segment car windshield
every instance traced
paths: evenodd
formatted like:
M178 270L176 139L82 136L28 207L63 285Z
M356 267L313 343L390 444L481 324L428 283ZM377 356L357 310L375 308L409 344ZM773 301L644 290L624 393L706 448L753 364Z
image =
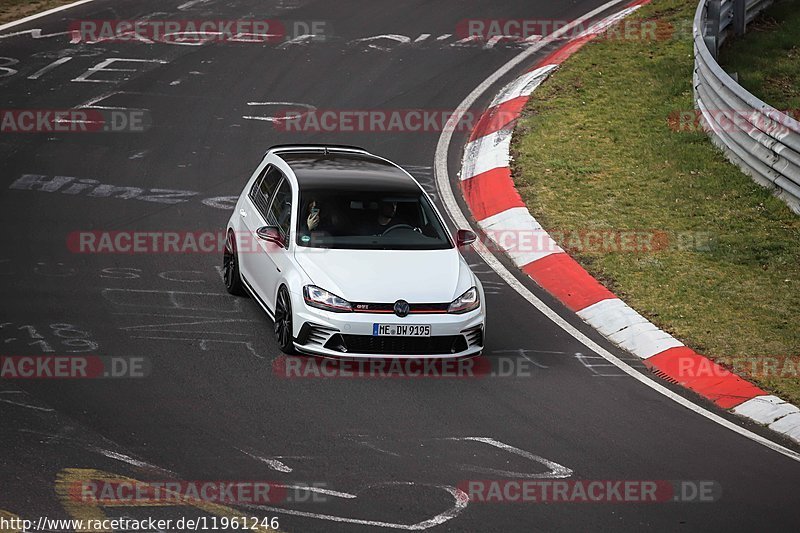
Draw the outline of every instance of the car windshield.
M318 248L344 249L409 250L424 250L447 249L453 246L446 231L424 193L357 190L306 190L301 192L296 242L300 246Z

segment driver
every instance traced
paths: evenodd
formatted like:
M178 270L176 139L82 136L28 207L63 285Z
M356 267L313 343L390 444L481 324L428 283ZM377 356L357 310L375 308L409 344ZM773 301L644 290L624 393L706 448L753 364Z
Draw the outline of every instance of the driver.
M384 235L395 228L403 227L417 231L421 231L417 228L413 227L413 223L410 223L403 215L398 216L397 211L398 203L395 201L383 200L379 203L377 219L376 235Z
M391 224L396 214L397 208L397 202L381 201L379 206L378 213L378 219L377 219L379 226L384 228L388 228Z

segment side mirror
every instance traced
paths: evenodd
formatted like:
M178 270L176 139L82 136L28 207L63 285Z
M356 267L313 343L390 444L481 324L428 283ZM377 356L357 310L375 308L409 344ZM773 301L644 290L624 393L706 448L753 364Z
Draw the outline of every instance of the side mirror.
M459 229L457 232L456 241L458 247L466 246L473 243L478 239L475 233L469 230Z
M275 226L264 226L257 229L256 232L257 237L263 240L280 246L285 248L286 244L285 239L281 235L280 230Z

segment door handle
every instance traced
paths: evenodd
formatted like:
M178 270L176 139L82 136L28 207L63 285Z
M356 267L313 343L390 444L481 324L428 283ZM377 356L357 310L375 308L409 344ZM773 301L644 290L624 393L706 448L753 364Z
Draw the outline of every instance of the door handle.
M247 217L247 213L246 210L242 209L240 209L239 213L241 217Z

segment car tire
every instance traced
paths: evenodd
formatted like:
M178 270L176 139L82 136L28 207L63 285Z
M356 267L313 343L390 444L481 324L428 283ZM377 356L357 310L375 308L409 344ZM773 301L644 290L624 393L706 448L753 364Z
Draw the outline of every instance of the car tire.
M294 347L293 326L293 314L290 295L286 287L281 285L276 300L274 326L275 339L280 348L283 353L292 355L297 353Z
M246 295L240 273L238 259L235 237L233 231L228 231L223 256L223 277L226 288L229 293L234 295L241 296Z

